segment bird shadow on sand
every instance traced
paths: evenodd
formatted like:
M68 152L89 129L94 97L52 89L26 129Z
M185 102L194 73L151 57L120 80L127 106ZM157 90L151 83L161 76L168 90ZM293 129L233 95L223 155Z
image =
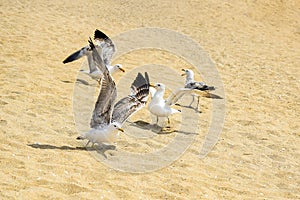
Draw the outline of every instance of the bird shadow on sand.
M176 105L175 103L175 105L185 108L191 109L195 111L197 113L203 113L201 111L196 108L195 107L182 105L177 103Z
M153 132L157 134L170 134L175 132L184 134L188 135L193 134L198 134L196 133L188 132L180 130L172 129L172 127L168 126L163 127L156 124L151 124L147 122L140 120L133 122L129 122L129 126L134 126L141 129L147 130L151 130Z
M103 143L102 144L91 147L87 147L85 148L89 151L95 151L99 154L101 154L106 160L107 158L107 157L105 153L106 151L111 150L116 150L116 146L112 145L107 145Z
M27 144L27 146L29 146L33 148L40 149L51 149L66 150L88 150L84 147L78 147L62 146L56 146L48 144L40 144L34 143L36 144Z
M202 96L206 98L217 99L224 99L220 96L215 94L209 93L207 93Z
M224 99L220 96L215 94L208 93L203 95L202 96L202 97L214 99ZM176 103L175 105L186 108L191 109L192 109L197 113L203 113L195 107L194 107L190 105L186 106L187 105L181 105L180 103Z
M85 85L90 85L87 81L80 79L76 79L76 83L79 83Z
M74 83L72 81L66 80L60 80L64 83Z
M96 151L102 154L103 152L103 154L108 150L114 150L117 148L113 145L105 145L107 144L96 145L92 147L84 147L86 146L79 147L61 146L57 146L46 144L27 144L27 146L29 146L33 148L40 149L50 149L67 150L84 151Z
M81 79L76 79L76 83L82 84L88 86L96 86L98 85L93 85L88 82L88 81ZM72 81L66 80L60 80L64 83L74 83Z

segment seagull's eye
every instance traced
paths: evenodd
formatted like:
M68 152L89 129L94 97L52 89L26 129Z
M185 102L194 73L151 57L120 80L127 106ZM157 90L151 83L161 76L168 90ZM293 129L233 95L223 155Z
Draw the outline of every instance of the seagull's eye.
M156 85L160 87L161 85L160 84Z
M117 127L115 124L114 127Z

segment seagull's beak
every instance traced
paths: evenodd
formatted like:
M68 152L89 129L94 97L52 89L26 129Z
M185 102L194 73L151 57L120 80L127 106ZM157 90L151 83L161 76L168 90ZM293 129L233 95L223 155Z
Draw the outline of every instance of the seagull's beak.
M124 69L120 67L119 70L122 70L120 71L125 72L125 70Z
M150 83L149 85L150 87L154 87L155 89L156 86L154 84Z
M118 128L119 131L123 132L125 131L121 128Z
M181 74L181 76L185 76L187 74L183 73L185 74Z
M183 69L181 71L185 72L187 70ZM187 75L185 73L183 74L180 75L182 76Z

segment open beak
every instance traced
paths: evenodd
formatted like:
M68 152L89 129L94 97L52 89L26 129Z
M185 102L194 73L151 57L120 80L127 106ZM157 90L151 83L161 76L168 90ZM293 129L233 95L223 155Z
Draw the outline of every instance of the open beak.
M187 70L183 69L181 71L185 72ZM187 75L185 73L183 74L180 75L182 76Z
M121 128L118 128L119 131L123 132L125 131Z
M125 72L125 70L124 69L120 67L119 69L123 72Z
M150 83L149 85L150 87L154 87L155 89L156 86L154 84Z

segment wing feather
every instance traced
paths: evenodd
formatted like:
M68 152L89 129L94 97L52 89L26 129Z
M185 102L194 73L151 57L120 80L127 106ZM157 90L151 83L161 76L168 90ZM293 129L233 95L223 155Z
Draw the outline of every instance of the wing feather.
M168 98L165 103L170 106L174 104L181 98L186 94L191 93L192 91L191 89L187 88L182 88L178 89L174 94L173 92Z
M147 71L144 78L141 73L139 73L134 81L131 86L131 95L125 97L120 100L115 104L113 113L112 117L112 121L115 121L121 124L122 124L133 114L145 106L149 93L149 79Z
M94 34L94 38L96 42L97 41L102 50L102 57L105 65L110 66L111 64L111 60L113 56L113 55L116 51L115 46L111 39L105 34L101 31L97 29L96 29Z
M88 46L84 47L68 56L63 62L65 64L71 62L80 58L87 55L89 53L90 49L90 48L91 47Z
M185 88L188 88L202 91L211 90L215 90L215 87L213 86L209 86L207 85L203 82L193 82L186 84Z
M94 45L91 39L89 41L91 49L92 49L92 57L94 61L96 66L102 71L103 71L103 78L101 79L100 86L100 90L97 101L96 102L91 121L90 125L92 128L96 128L105 126L109 124L111 120L113 109L113 107L117 94L115 83L112 78L102 59Z
M139 101L136 97L132 96L129 96L125 97L120 100L115 104L113 113L112 118L112 122L116 121L117 122L121 124L122 124L133 114L145 106L145 102L143 102Z
M89 45L85 47L84 47L68 56L63 62L65 64L71 62L72 62L79 59L84 56L87 56L88 63L90 72L91 73L97 70L98 70L96 66L95 65L92 54L92 51ZM102 54L102 51L100 47L96 45L96 48L100 55Z

